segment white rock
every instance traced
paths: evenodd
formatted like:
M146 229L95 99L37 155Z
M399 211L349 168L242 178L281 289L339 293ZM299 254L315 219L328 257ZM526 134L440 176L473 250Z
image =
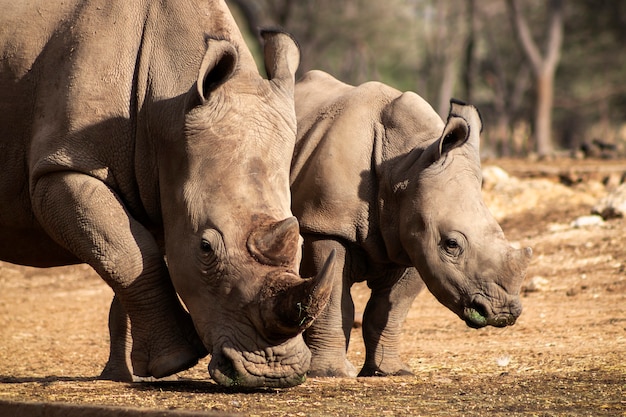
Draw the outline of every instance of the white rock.
M506 171L501 168L497 166L490 165L483 167L482 172L483 181L482 185L484 189L492 189L498 184L506 183L510 180L510 176Z
M592 213L602 216L605 219L620 217L624 217L626 210L626 183L623 183L609 194L598 201L596 205L592 209Z
M596 226L601 225L605 222L602 216L595 214L594 215L582 216L571 222L570 226L574 228L580 228L590 226Z

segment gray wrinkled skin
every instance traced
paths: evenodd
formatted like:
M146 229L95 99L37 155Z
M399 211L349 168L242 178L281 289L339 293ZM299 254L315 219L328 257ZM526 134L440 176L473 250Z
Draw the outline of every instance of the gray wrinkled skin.
M411 371L400 359L398 347L402 324L413 300L425 284L439 301L472 327L512 325L522 311L519 295L521 284L532 252L530 248L513 249L482 200L479 144L482 125L478 111L472 106L453 101L445 123L424 100L412 92L403 93L374 81L353 88L320 71L310 71L296 85L296 111L298 122L298 137L291 171L292 208L300 223L305 241L301 273L313 274L332 249L337 253L335 286L328 307L304 335L312 352L311 375L354 376L358 372L345 356L355 310L348 290L354 282L366 281L372 292L363 316L363 332L366 348L366 359L359 376L406 374Z
M14 2L2 0L0 22L0 150L0 260L41 267L85 262L92 266L116 293L109 317L113 351L102 378L130 381L132 372L141 377L163 377L189 367L208 352L212 354L210 372L221 385L291 386L301 382L309 365L309 352L300 335L328 301L328 274L305 281L297 273L301 255L299 227L291 212L288 173L296 132L293 96L294 76L299 60L299 50L288 34L265 32L265 64L269 80L262 78L228 9L222 0L124 1L87 0ZM307 307L308 313L297 321L298 305ZM180 305L178 293L190 314Z

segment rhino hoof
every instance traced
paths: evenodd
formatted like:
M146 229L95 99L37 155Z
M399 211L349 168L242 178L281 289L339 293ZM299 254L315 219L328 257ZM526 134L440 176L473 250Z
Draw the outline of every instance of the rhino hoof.
M402 368L396 371L390 372L386 372L377 367L363 367L363 369L359 372L358 377L376 377L399 376L413 376L414 374L410 371L408 369Z
M187 351L182 351L175 354L164 356L158 358L150 364L149 372L151 376L160 379L188 369L194 366L198 363L198 357L193 350L185 350Z

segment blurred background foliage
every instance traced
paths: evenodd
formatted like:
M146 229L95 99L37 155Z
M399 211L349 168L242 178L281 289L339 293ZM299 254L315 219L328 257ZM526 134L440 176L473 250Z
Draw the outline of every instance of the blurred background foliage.
M597 156L606 149L625 156L626 145L626 1L618 0L385 0L227 0L252 50L259 55L258 27L280 27L293 34L300 44L302 53L299 75L311 69L321 69L347 83L355 85L374 80L383 82L403 91L412 90L425 98L442 117L447 116L449 99L453 97L475 104L481 112L485 123L482 150L484 156L543 156L584 151L587 156Z

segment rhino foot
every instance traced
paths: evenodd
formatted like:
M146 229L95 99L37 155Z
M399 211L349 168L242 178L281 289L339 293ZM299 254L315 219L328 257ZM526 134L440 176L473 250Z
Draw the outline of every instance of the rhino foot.
M133 376L125 362L122 364L109 360L105 366L98 379L105 380L120 382L133 382Z
M197 333L190 316L185 312L180 312L176 318L175 332L168 337L151 334L147 342L139 343L133 336L133 344L130 356L134 375L140 377L154 377L160 379L192 367L197 364L199 359L206 356L208 352Z
M413 376L414 374L409 370L407 366L403 365L400 369L386 371L377 366L369 366L365 365L361 370L358 375L358 377L374 377L397 376Z
M344 362L344 366L337 367L337 366L333 364L319 365L312 363L311 367L307 373L307 376L312 377L334 377L353 378L357 376L357 369L351 362L346 359Z
M135 359L135 355L131 354L133 365L133 372L135 376L143 378L152 377L159 379L172 375L190 368L197 364L199 357L197 353L194 349L184 349L174 352L161 355L149 362L139 359Z
M99 378L107 380L126 382L134 382L147 381L151 378L161 379L194 366L200 358L206 356L208 352L197 333L189 314L176 304L172 315L166 315L171 321L163 326L164 329L174 329L166 333L151 331L154 327L143 325L145 321L139 320L136 326L131 326L130 320L116 295L112 301L109 317L110 343L110 354L106 365Z
M207 352L203 345L187 341L187 339L179 339L174 343L165 344L166 348L155 354L153 351L151 355L146 355L146 351L142 349L135 349L134 345L131 354L131 359L134 375L140 377L154 377L160 379L188 369L197 364L199 359L206 356Z
M105 366L98 379L120 382L152 382L157 380L164 381L170 381L179 379L173 374L193 367L198 361L198 355L191 351L187 351L160 357L149 365L144 362L139 361L133 367L135 375L133 375L125 363L121 364L115 361L109 360Z
M164 378L146 377L133 376L125 365L123 368L118 368L108 363L107 364L104 369L98 378L98 379L102 380L106 380L118 382L146 382L165 381L167 382L172 381L176 381L179 379L176 375L172 375Z

